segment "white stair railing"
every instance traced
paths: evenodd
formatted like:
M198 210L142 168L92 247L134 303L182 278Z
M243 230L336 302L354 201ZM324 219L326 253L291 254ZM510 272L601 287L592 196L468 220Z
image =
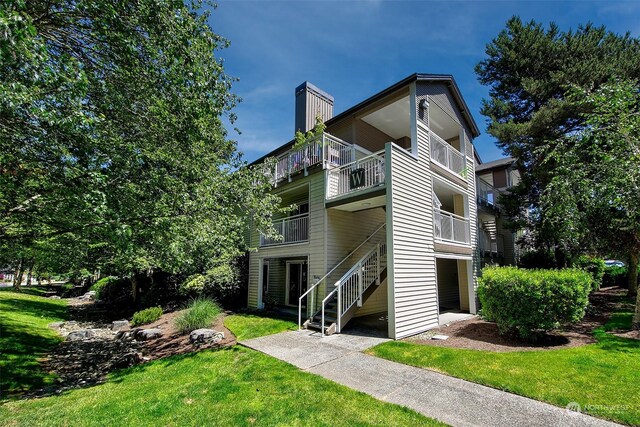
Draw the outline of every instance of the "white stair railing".
M302 327L302 311L303 301L307 298L307 310L312 316L316 310L315 305L315 298L321 284L325 283L327 279L334 272L345 262L382 230L386 227L386 223L382 223L376 230L347 255L322 277L318 280L299 297L298 312L298 321L299 331ZM386 264L386 257L385 259L385 266Z
M356 304L362 306L364 294L371 285L375 284L379 285L382 272L386 266L386 242L379 243L364 256L348 271L336 282L335 287L323 300L321 306L321 332L324 337L325 319L325 308L328 302L337 297L336 312L337 310L336 320L337 326L336 331L340 333L342 324L342 317L348 310Z

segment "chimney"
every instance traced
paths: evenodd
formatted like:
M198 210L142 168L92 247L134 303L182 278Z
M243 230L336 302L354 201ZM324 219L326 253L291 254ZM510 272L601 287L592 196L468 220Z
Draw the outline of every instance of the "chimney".
M333 108L334 98L330 95L310 83L306 81L295 89L295 96L296 100L295 107L295 131L299 130L304 133L313 128L315 124L315 119L318 114L324 122L333 117Z

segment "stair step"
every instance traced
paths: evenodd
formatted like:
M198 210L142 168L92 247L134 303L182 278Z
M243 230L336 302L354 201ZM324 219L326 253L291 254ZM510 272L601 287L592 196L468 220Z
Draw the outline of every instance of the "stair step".
M312 321L307 324L307 329L322 330L322 327L320 322L319 322ZM326 328L324 329L328 328L329 325L328 325L324 327Z
M335 316L329 316L325 315L325 324L335 323L337 319ZM314 317L312 320L312 321L320 323L321 321L321 316L314 316Z

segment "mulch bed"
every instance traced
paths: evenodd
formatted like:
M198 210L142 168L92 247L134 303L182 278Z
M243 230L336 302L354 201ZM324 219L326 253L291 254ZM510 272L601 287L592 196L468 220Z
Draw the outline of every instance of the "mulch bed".
M593 293L590 298L590 305L584 318L581 322L556 331L552 331L535 343L531 343L514 337L499 336L496 324L482 320L478 317L453 323L407 339L407 341L427 345L443 347L501 352L553 350L582 346L596 342L593 333L594 329L603 325L620 304L620 298L626 294L627 290L614 287L610 287ZM640 338L638 331L623 332L615 335L631 338ZM432 340L431 337L436 334L445 335L449 338L445 340Z

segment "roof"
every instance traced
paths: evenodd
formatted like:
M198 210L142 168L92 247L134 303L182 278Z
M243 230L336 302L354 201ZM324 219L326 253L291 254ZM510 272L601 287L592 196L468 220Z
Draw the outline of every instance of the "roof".
M515 163L515 159L511 157L503 158L489 162L480 164L474 169L478 172L500 168L505 168L510 166Z
M480 135L479 129L475 121L469 112L469 108L463 98L455 80L452 75L438 74L415 73L381 91L332 118L324 123L329 126L351 115L357 111L394 92L416 81L446 83L451 91L459 109L469 127L474 138ZM295 141L292 139L251 163L254 164L261 162L266 158L273 156L292 144ZM301 89L308 82L305 82L295 90ZM315 86L311 85L315 90Z

